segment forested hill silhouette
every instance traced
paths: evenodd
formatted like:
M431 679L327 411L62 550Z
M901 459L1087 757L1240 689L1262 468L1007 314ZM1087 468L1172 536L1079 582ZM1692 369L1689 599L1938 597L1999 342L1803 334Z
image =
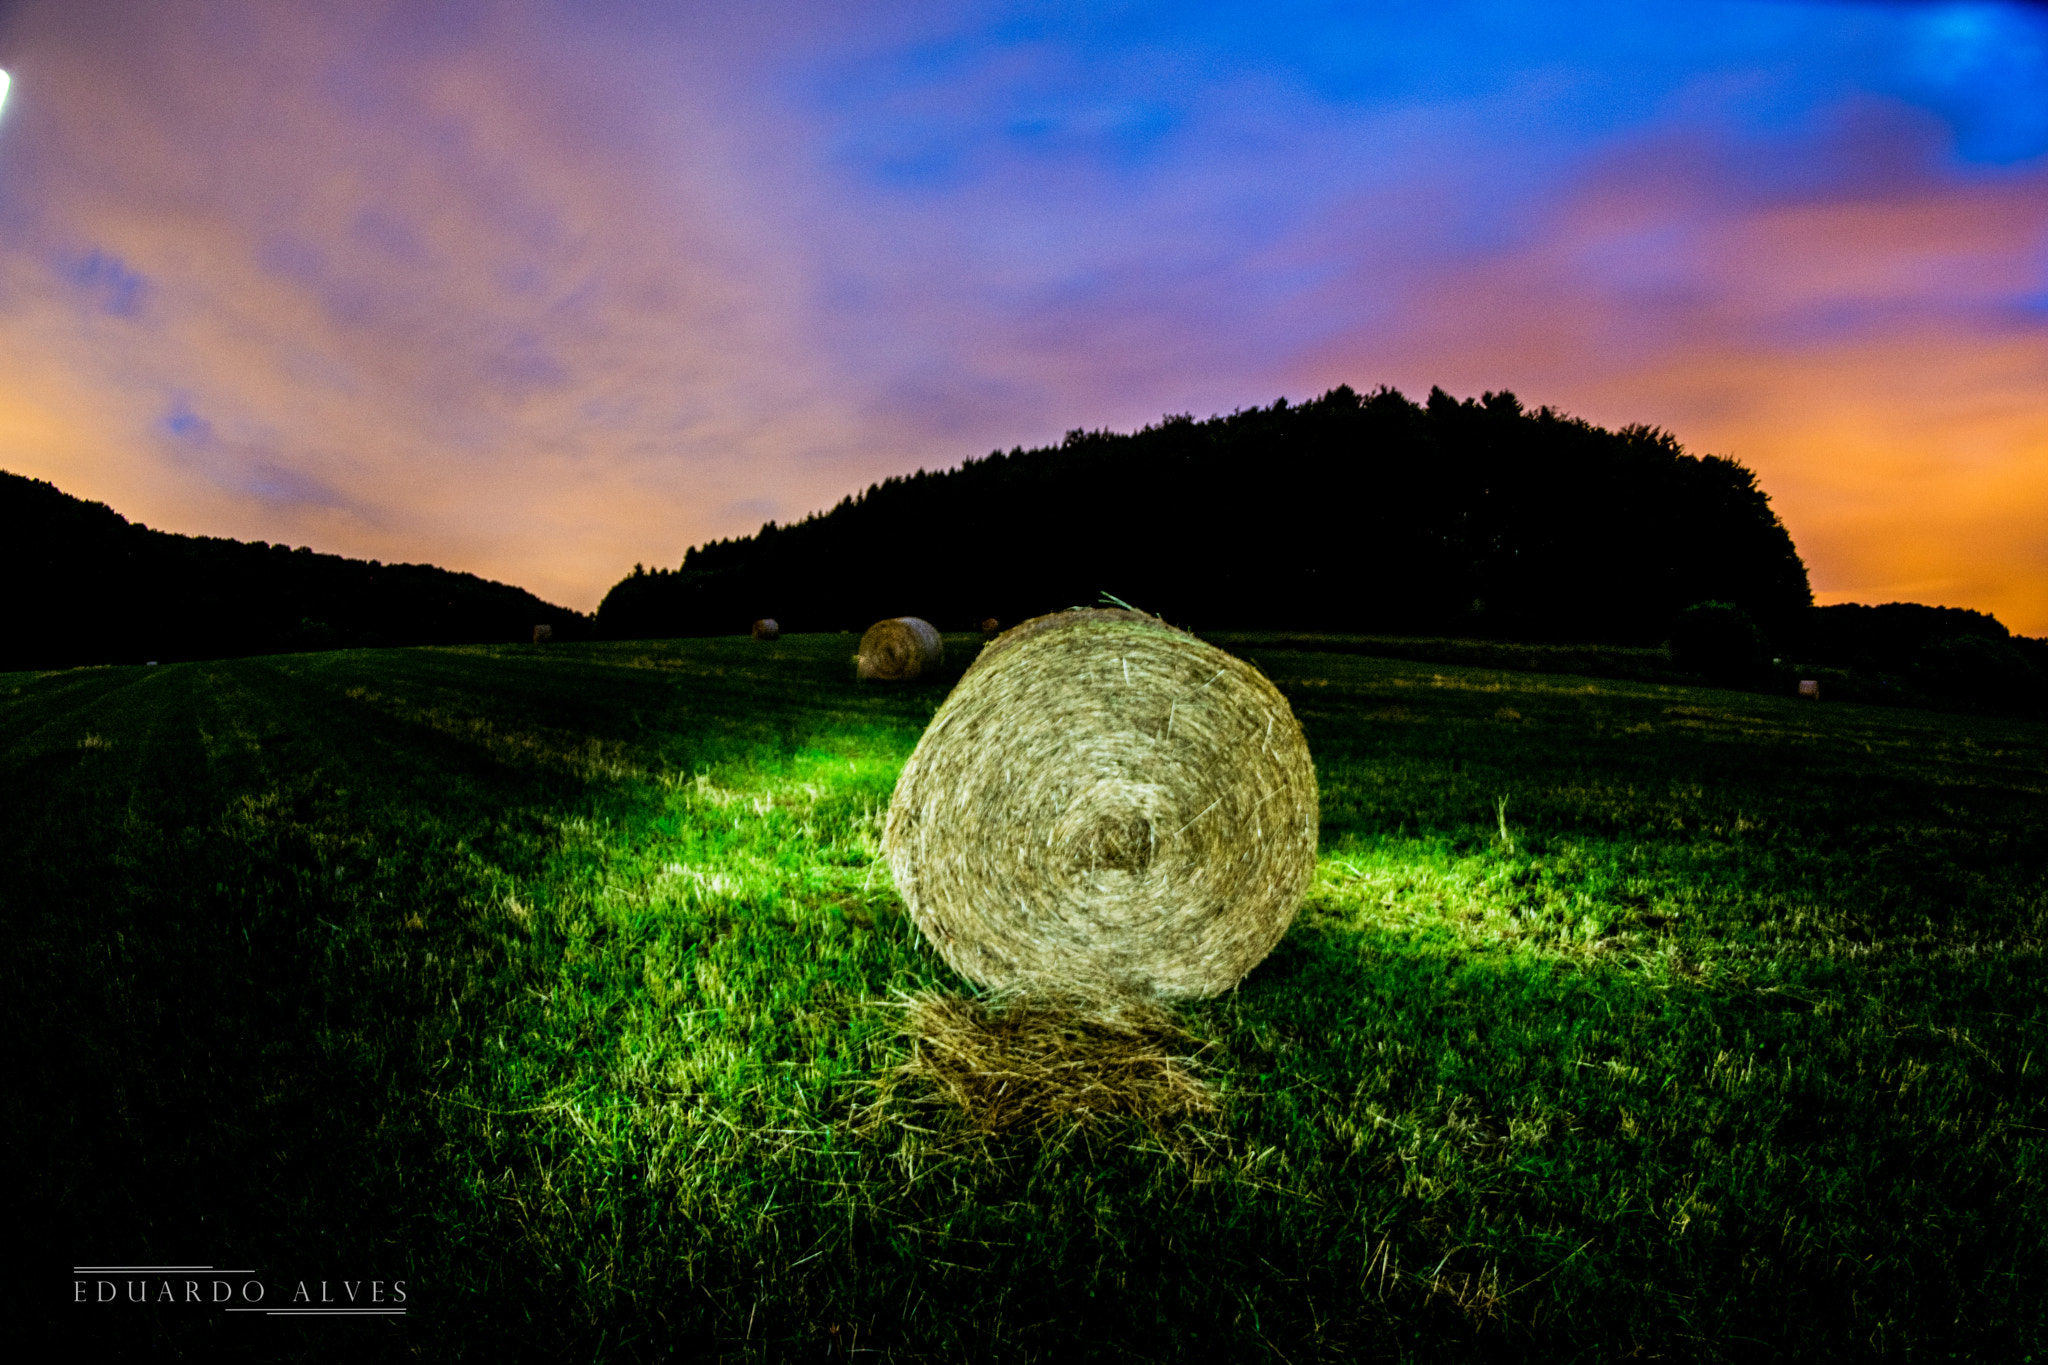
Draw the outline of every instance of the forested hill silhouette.
M274 545L167 533L129 522L106 505L69 496L49 483L0 471L0 568L12 588L8 619L0 633L0 670L220 657L346 646L442 644L530 640L534 624L550 624L561 639L588 635L588 618L514 587L427 565L383 564Z
M1059 447L994 453L949 472L894 477L801 522L690 549L677 570L641 570L614 586L598 610L598 634L613 638L735 633L757 616L774 616L785 630L861 629L880 617L912 613L954 630L993 616L1004 622L1097 599L1104 590L1187 627L1451 634L1611 643L1653 643L1666 638L1678 610L1709 598L1738 605L1775 637L1793 632L1812 600L1804 566L1751 471L1728 458L1689 456L1669 433L1639 425L1613 432L1545 408L1529 411L1508 391L1461 402L1434 388L1423 405L1388 387L1363 397L1345 385L1303 405L1276 404L1203 421L1176 415L1130 435L1072 430Z

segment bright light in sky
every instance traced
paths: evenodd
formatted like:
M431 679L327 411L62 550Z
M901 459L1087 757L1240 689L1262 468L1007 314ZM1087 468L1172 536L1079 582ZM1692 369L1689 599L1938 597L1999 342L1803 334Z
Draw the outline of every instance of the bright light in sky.
M11 83L11 79L5 70L0 70L0 112L4 110Z

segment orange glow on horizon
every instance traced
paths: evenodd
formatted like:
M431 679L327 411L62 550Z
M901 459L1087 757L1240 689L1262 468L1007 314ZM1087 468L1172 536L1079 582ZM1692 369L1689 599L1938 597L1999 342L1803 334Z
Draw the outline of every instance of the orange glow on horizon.
M1990 611L2019 634L2048 634L2048 151L1975 154L1943 104L1854 68L1828 14L1809 15L1818 66L1758 74L1779 21L1704 65L1687 24L1733 25L1727 13L1654 14L1609 46L1502 9L1500 24L1557 51L1540 60L1504 42L1493 74L1443 70L1441 89L1358 82L1334 96L1289 63L1328 52L1307 27L1292 50L1124 51L1078 78L1054 25L1030 43L979 33L954 66L903 59L956 19L787 4L773 23L674 17L661 7L392 7L381 28L334 9L224 2L197 24L141 0L27 0L6 13L6 60L35 90L0 125L0 465L161 528L471 571L586 611L634 564L675 565L689 546L799 518L885 477L1092 430L1393 383L1412 396L1502 389L1610 427L1644 421L1757 470L1825 602L1911 600ZM1462 62L1471 36L1450 20L1379 17L1359 23L1419 33ZM1851 27L1911 40L1907 17L1861 15Z

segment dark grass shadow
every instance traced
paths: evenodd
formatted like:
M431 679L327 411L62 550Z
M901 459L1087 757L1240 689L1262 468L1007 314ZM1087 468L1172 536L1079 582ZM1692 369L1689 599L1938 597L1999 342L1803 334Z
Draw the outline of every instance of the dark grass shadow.
M2045 1097L2014 1079L2048 1021L2021 965L1910 968L1889 979L1823 962L1780 988L1725 990L1521 953L1478 953L1330 926L1301 925L1233 996L1189 1008L1245 1083L1231 1095L1234 1139L1300 1153L1295 1177L1305 1188L1358 1189L1357 1168L1400 1209L1391 1256L1414 1270L1440 1254L1471 1267L1474 1246L1494 1256L1487 1318L1540 1354L1624 1353L1635 1344L1712 1359L1745 1338L1787 1355L1873 1339L1947 1341L1967 1329L1975 1352L1994 1357L2038 1341L2043 1322L2015 1291L2029 1259L2048 1247L2048 1217L2020 1146ZM1439 1187L1484 1193L1444 1199Z

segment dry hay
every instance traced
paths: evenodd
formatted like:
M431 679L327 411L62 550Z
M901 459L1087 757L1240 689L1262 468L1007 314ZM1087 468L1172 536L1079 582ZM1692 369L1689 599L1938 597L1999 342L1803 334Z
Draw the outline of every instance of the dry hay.
M899 617L877 622L862 636L856 658L858 678L888 681L911 681L943 662L943 644L939 633L927 622L917 617Z
M1314 772L1307 745L1284 697L1256 668L1148 615L1126 610L1076 610L1028 620L988 644L939 709L901 772L882 840L899 892L925 936L956 971L983 986L1012 991L1203 998L1230 988L1271 951L1291 922L1313 875L1319 816Z
M762 618L753 623L751 633L753 640L774 641L779 638L780 631L778 622L772 618Z
M983 620L980 624L980 630L985 635L993 636L999 632L1000 624L996 618L990 617Z
M885 1093L899 1078L923 1082L938 1100L957 1106L971 1129L988 1134L1045 1130L1069 1125L1094 1126L1105 1120L1134 1119L1162 1133L1183 1121L1217 1112L1218 1105L1196 1071L1205 1046L1192 1037L1157 1003L1137 998L1066 998L1042 994L1002 997L986 1003L950 994L927 992L908 997L904 1032L912 1041L911 1059L882 1080Z

